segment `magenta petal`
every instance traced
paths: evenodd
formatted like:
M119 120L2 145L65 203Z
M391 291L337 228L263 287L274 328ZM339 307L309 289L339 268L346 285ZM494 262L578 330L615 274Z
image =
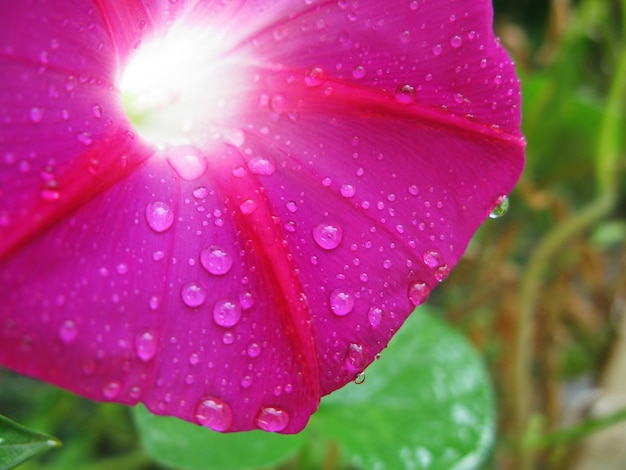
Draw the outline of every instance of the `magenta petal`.
M122 10L110 1L70 12L37 5L40 10L11 5L11 16L25 21L0 20L1 35L0 176L0 364L99 400L145 404L155 413L177 416L222 432L256 429L288 433L301 431L322 396L353 380L373 360L408 316L448 274L463 253L473 233L499 199L510 192L522 169L524 143L519 131L519 88L511 62L491 34L491 9L488 1L416 1L385 4L373 0L326 2L180 2L163 14L165 2L127 2ZM234 42L228 53L252 59L239 65L242 73L223 96L243 107L224 124L223 138L209 149L184 146L156 153L131 133L116 85L120 69L138 42L180 18L205 18L206 24L226 30Z

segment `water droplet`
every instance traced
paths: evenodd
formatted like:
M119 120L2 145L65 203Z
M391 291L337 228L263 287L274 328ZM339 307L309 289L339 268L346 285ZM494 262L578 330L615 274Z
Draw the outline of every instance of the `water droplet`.
M209 397L198 404L195 411L195 418L199 424L215 431L222 432L227 431L231 426L233 422L233 414L229 405L224 401L218 398L213 397Z
M251 172L256 175L269 176L275 173L276 168L274 162L268 158L259 156L255 156L248 163L248 167Z
M169 151L167 158L168 162L180 177L188 181L196 180L206 172L208 165L206 158L196 147L188 145L180 145Z
M87 132L82 132L76 135L76 137L79 142L84 145L87 146L91 145L93 141L91 134Z
M362 65L358 65L353 68L352 73L352 74L355 79L359 79L363 78L366 74L366 70Z
M505 195L500 195L496 200L489 214L489 218L499 218L506 214L509 208L510 203L508 197Z
M206 300L207 295L207 291L204 287L199 284L195 282L191 282L184 285L181 290L181 296L183 301L187 306L192 307L197 307L203 304Z
M340 191L342 195L343 196L347 198L353 197L355 194L356 190L354 186L349 184L345 184L341 187Z
M193 353L189 356L188 361L190 365L197 365L200 361L199 355L197 353Z
M421 281L416 281L409 285L408 294L409 299L412 304L416 307L424 303L428 298L430 294L430 289L426 283Z
M366 376L365 372L361 372L359 373L358 373L353 382L354 384L359 385L363 384L365 382Z
M195 198L198 199L205 199L209 194L209 190L205 187L200 187L195 189L194 189L192 193Z
M414 103L416 98L416 88L409 84L402 84L397 87L395 93L395 100L403 104L407 104Z
M433 274L435 278L438 282L441 282L446 279L450 272L450 267L446 264L444 264L439 266L434 270Z
M258 343L252 343L248 346L247 351L247 353L249 357L254 358L258 357L261 351L261 348Z
M160 201L150 203L146 207L145 214L146 220L151 229L159 233L167 230L172 226L174 219L174 213L168 204Z
M72 343L77 338L78 334L78 329L74 321L70 320L65 320L61 325L59 329L59 337L63 343L68 344Z
M463 40L460 36L456 35L450 38L450 45L454 48L458 48L462 45L463 41Z
M227 144L238 148L242 146L245 142L245 133L240 129L231 129L226 131L223 135L223 141Z
M213 318L217 325L224 327L231 327L237 324L241 317L241 308L238 304L228 300L220 300L215 303L213 311Z
M251 386L252 382L252 378L248 375L247 375L243 377L241 381L241 387L245 389L249 388Z
M253 213L257 206L257 202L251 199L247 199L240 204L240 209L243 214L248 214Z
M30 121L34 123L38 123L42 121L43 115L43 111L41 108L37 107L32 107L29 112L29 117Z
M135 348L137 355L142 362L147 362L154 358L157 351L157 341L155 335L150 331L146 331L139 334L135 337Z
M431 249L424 251L422 257L424 264L431 268L436 268L441 265L441 255L435 250Z
M52 189L44 189L40 191L40 196L44 201L51 202L55 201L59 199L61 195L59 191Z
M326 73L323 68L317 67L312 67L307 73L304 78L306 85L312 87L319 86L326 78Z
M313 237L315 242L322 248L326 250L331 250L339 246L343 239L343 230L338 225L324 224L320 224L313 229Z
M377 328L379 327L381 323L383 318L384 312L381 308L377 307L371 307L368 312L368 320L372 328Z
M283 409L276 407L263 407L257 415L255 422L258 428L268 432L279 432L283 430L288 426L290 418L288 413Z
M340 316L344 316L348 314L353 310L355 301L353 294L340 290L336 289L331 292L330 297L330 306L331 310L335 315Z
M350 374L354 374L362 371L367 361L367 353L364 347L359 344L351 343L349 346L344 359L344 367Z
M202 266L210 273L216 275L223 275L227 273L231 270L233 263L233 257L227 252L220 248L212 246L201 251L200 259Z
M92 115L95 117L93 118L100 119L102 116L102 108L101 106L96 104L92 106Z
M222 339L223 344L228 345L232 345L235 339L233 332L228 331L223 334Z
M440 56L443 50L441 45L439 44L438 44L433 47L433 54L436 56Z
M121 385L119 381L114 381L105 385L102 390L102 393L105 399L112 400L118 396L121 389Z

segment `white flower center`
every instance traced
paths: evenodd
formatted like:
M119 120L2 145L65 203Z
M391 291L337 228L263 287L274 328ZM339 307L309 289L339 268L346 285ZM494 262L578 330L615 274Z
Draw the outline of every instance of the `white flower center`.
M190 28L180 24L170 28L164 36L155 38L140 46L127 63L120 82L124 105L132 124L141 137L160 147L183 145L187 144L206 147L220 138L241 102L242 85L246 81L245 62L242 57L231 57L228 53L229 43L224 37L207 28Z

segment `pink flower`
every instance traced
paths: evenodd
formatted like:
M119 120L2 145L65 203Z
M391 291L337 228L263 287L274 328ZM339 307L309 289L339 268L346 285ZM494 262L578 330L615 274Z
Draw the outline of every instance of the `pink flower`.
M0 364L95 399L131 404L142 402L156 414L173 415L221 431L263 430L290 433L301 431L323 396L353 380L385 346L415 306L420 305L457 262L474 231L518 179L523 165L519 88L511 61L492 35L489 0L369 0L57 1L4 2L0 13Z

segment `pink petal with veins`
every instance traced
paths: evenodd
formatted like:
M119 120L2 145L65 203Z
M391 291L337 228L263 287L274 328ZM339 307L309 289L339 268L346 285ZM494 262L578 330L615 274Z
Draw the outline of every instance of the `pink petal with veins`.
M373 360L408 316L448 274L463 253L473 233L502 195L510 193L522 170L524 144L519 129L519 88L512 64L491 33L491 9L488 0L381 2L375 1L284 1L266 2L124 2L77 2L69 8L49 1L5 6L0 15L0 278L0 364L97 400L146 404L154 413L177 416L222 432L254 429L290 433L302 430L322 397L352 380ZM200 144L158 148L136 135L122 105L118 81L137 48L179 23L213 29L229 41L214 63L230 72L228 84L217 93L230 109L224 116L206 118L209 131Z

